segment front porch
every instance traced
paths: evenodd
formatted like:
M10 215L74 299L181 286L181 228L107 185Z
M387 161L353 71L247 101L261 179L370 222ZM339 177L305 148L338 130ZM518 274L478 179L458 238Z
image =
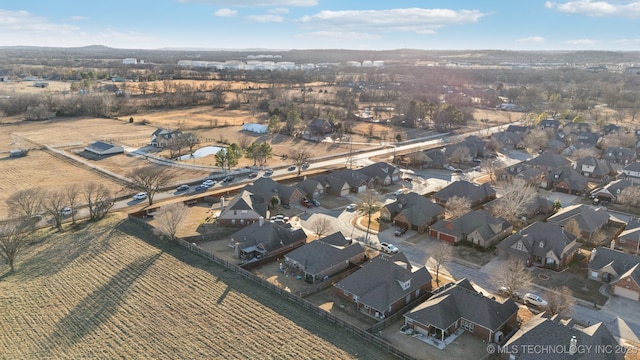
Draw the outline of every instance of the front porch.
M439 350L443 350L446 346L450 344L457 338L466 331L462 328L456 329L453 333L449 334L448 331L443 331L439 329L432 326L429 330L430 335L425 335L424 333L415 331L411 328L407 329L406 330L404 326L401 330L401 332L407 335L410 335L415 338L439 349Z

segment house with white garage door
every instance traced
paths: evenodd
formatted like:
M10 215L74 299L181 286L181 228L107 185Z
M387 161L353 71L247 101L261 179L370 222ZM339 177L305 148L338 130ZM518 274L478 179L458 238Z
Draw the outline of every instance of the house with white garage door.
M635 300L640 302L640 257L617 250L611 249L604 247L599 247L592 250L588 268L589 273L588 276L592 279L601 281L610 284L610 290L612 294Z

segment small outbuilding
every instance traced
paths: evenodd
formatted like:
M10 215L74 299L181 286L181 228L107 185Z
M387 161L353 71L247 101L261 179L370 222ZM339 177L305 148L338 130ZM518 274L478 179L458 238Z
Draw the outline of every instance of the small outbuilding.
M119 146L113 144L100 141L98 141L90 144L84 148L84 151L100 156L112 155L115 154L124 153L123 147Z
M242 128L243 131L247 131L256 133L263 134L268 132L268 127L265 125L252 123L248 123L243 125Z

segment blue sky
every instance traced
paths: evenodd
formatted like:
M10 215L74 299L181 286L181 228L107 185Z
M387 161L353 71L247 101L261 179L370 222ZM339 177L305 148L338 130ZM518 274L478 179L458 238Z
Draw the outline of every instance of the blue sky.
M81 0L0 0L0 46L28 45L68 47L94 45L133 49L182 48L239 49L253 48L276 49L357 49L384 50L405 48L443 50L486 49L527 50L640 50L640 1L624 0L473 0L429 0L415 1L393 0L167 0L115 0L103 1Z

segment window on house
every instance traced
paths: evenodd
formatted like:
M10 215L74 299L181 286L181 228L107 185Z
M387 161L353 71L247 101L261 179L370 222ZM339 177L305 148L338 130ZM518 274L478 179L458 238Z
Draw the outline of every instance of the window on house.
M473 332L474 326L474 324L468 321L463 319L462 321L461 319L461 327L465 330L471 332Z
M543 248L544 246L544 242L540 242L539 245L540 248Z
M623 238L619 238L619 243L624 244L625 243L625 239Z
M516 248L517 246L517 250L523 250L523 244L520 242L518 242Z
M232 219L231 222L231 224L235 224L235 219Z

